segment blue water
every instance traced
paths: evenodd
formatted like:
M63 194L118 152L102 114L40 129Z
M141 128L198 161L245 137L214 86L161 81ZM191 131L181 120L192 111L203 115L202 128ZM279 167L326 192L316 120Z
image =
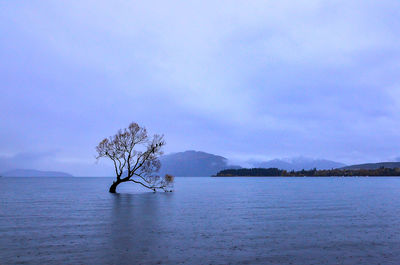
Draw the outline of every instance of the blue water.
M139 188L132 183L125 183L120 186L120 194L114 195L107 192L111 178L0 178L0 264L252 264L400 264L400 178L177 178L174 193L151 193Z

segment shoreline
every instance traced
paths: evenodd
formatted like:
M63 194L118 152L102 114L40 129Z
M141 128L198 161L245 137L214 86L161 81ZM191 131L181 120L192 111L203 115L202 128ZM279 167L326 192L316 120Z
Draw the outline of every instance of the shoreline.
M389 178L396 177L400 177L400 176L396 175L390 176L249 176L229 175L213 175L210 177L223 178L231 177L235 178L237 177L256 178L374 178L391 177Z

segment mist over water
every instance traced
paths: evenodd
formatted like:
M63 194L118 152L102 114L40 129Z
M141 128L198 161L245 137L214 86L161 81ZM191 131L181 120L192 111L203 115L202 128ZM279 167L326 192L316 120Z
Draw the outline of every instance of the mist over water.
M143 190L132 184L122 184L119 188L120 194L109 194L107 190L112 178L2 178L0 182L0 264L26 263L31 264L196 264L382 264L400 264L400 178L182 178L176 178L175 193L154 193Z

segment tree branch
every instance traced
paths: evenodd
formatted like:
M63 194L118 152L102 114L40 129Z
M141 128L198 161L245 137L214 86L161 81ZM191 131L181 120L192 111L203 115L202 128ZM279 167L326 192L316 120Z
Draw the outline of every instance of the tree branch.
M116 175L117 175L117 179L120 179L120 175L122 174L119 174L116 162L114 158L107 152L106 155L113 161Z
M132 179L128 180L131 181L135 183L140 184L145 187L149 189L152 189L154 191L157 189L163 189L165 192L165 187L167 186L149 186L139 181L136 181Z

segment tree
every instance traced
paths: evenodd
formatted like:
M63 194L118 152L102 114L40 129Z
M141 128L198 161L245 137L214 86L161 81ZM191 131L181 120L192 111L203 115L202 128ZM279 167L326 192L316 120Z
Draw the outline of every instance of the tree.
M161 148L166 144L162 135L154 135L152 139L148 138L147 131L144 127L140 127L137 123L131 123L128 128L119 131L113 136L104 139L97 145L96 150L98 154L96 158L99 159L103 157L109 158L113 163L115 171L116 177L109 189L109 193L115 193L118 185L124 182L132 182L143 186L154 191L158 189L166 191L170 191L173 183L174 177L168 174L163 177L154 174L160 169L161 165L159 158L163 153Z

